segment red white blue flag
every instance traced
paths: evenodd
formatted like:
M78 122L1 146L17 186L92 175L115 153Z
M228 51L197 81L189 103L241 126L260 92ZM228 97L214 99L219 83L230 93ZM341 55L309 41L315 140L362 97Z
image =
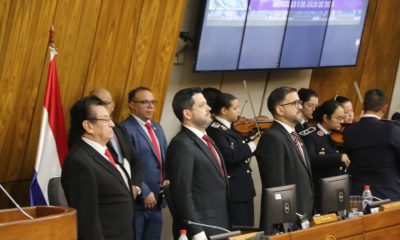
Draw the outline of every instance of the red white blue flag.
M39 141L36 158L35 171L31 184L30 193L30 201L31 205L48 205L47 187L49 179L61 175L61 169L68 150L66 133L58 79L55 58L56 52L54 48L50 47L50 60L47 84L42 119Z

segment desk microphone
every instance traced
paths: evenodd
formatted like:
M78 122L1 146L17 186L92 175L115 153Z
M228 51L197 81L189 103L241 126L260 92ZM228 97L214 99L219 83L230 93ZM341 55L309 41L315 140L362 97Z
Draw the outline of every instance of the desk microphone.
M241 231L239 230L235 231L231 231L227 229L220 227L206 224L195 222L188 220L184 220L184 223L188 225L195 225L210 228L219 230L225 232L225 233L213 235L211 236L210 237L211 240L225 239L233 236L237 236L241 234Z
M34 219L34 218L24 211L19 205L9 194L3 187L0 183L0 187L1 189L6 195L13 203L22 214L26 216L26 217L30 219Z

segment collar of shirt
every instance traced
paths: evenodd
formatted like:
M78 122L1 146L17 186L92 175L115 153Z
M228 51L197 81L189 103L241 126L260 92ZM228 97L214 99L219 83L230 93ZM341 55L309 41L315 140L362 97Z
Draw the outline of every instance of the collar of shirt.
M93 148L104 157L107 159L108 159L106 155L105 154L105 150L108 148L105 146L103 146L96 142L92 140L85 137L81 137L81 139Z
M329 135L331 132L327 130L319 123L317 123L317 127L323 131L325 135Z
M203 137L206 133L199 130L195 128L185 125L182 125L191 131L192 132L205 143L207 144L203 139Z
M275 121L282 125L286 130L290 135L294 130L295 132L295 129L284 123L278 120L273 119L275 120L273 121Z
M231 123L229 121L218 116L216 116L215 119L217 119L219 121L229 129L231 128Z
M377 118L375 119L381 120L381 118L376 115L372 114L364 114L360 117L362 118L371 117Z
M146 122L142 120L142 119L137 116L133 114L130 115L135 118L141 125L145 126L145 124ZM150 121L149 119L148 121Z

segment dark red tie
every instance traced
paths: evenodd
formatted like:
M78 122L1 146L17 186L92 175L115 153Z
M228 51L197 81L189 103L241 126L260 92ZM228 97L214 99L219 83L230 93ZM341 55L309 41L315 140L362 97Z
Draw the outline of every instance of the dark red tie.
M108 149L106 149L105 152L105 154L107 157L112 166L116 168L116 164L114 159L112 155Z
M202 139L206 142L209 148L217 160L218 163L221 171L222 173L222 175L224 175L224 171L222 165L221 160L218 155L215 148L212 143L210 139L207 135L203 135Z
M150 122L148 120L145 124L146 127L148 131L150 138L151 141L154 149L156 153L157 158L160 168L160 179L162 182L163 178L163 168L162 163L159 146L158 145L155 134L153 130Z
M307 164L305 160L304 152L303 152L301 144L299 139L299 135L294 131L292 132L291 133L292 139L294 140L296 147L301 156L302 159L306 166L307 166Z

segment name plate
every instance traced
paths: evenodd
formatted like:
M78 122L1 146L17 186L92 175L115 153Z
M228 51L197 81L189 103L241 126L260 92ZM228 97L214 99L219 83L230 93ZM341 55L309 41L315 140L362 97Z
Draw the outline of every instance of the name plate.
M320 216L315 216L313 217L313 221L315 225L323 224L333 222L335 222L339 220L336 214L332 213L334 214L328 214Z

